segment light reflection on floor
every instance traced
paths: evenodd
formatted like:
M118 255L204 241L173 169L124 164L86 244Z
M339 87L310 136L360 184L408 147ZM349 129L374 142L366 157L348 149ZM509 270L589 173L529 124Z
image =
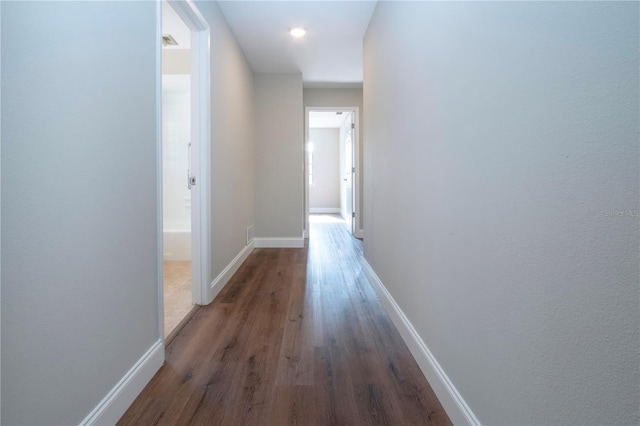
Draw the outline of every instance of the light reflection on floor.
M309 223L342 223L346 224L348 222L338 214L309 214Z
M350 223L346 220L339 214L309 214L309 221L310 224L309 229L309 238L316 238L320 237L318 228L312 225L314 224L343 224L348 232Z

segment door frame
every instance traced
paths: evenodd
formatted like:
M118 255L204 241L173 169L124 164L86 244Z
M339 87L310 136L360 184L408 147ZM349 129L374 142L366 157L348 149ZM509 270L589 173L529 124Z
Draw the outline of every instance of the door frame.
M191 190L191 247L192 269L192 300L194 304L201 305L208 303L210 288L208 281L211 274L211 231L210 184L211 178L210 97L210 30L208 24L195 5L189 0L166 0L191 31L191 164L192 176L196 176L196 183ZM157 99L156 109L157 121L157 189L158 251L159 321L158 325L160 337L164 339L163 237L162 172L162 0L157 0L157 7L157 81L156 85Z
M354 131L353 152L355 168L354 178L352 183L353 193L353 207L355 214L355 225L353 229L352 235L357 238L362 238L361 232L360 213L360 182L361 178L360 173L360 133L359 128L360 122L359 111L359 107L343 107L305 107L304 128L305 126L304 151L303 167L304 181L304 222L304 238L309 238L309 187L307 166L309 151L308 153L309 131L309 118L310 112L353 112L355 125Z

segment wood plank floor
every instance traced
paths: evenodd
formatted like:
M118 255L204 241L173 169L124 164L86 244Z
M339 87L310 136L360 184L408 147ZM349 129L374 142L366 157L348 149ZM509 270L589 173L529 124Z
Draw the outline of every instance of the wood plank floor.
M443 425L451 423L361 270L362 243L353 238L335 216L316 216L312 222L309 244L303 249L256 249L211 305L201 308L167 348L165 364L119 421L121 425L407 425Z

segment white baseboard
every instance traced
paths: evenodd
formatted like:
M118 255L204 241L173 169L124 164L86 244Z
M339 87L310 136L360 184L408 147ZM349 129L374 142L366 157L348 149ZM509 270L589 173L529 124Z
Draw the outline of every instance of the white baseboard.
M208 303L212 301L224 287L246 259L252 252L255 246L255 238L241 250L236 256L223 270L213 281L210 285L210 291Z
M360 229L356 231L355 236L357 238L362 238L360 239L364 238L364 230L362 229Z
M80 423L82 426L97 425L113 425L118 421L155 374L162 367L165 358L164 345L163 340L157 340L149 349L124 376L86 418Z
M304 237L290 237L288 238L255 238L255 248L304 248Z
M309 209L309 213L312 214L332 214L337 213L337 214L341 213L341 209L339 207L329 208L324 208L310 207Z
M417 362L420 368L433 389L452 422L456 425L480 425L479 421L464 400L415 329L367 261L362 259L363 272L380 298L385 308Z

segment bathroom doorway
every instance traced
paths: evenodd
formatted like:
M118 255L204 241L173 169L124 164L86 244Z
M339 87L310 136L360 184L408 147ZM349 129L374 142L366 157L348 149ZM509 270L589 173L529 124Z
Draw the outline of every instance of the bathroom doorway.
M162 261L163 281L163 325L165 341L168 343L188 320L195 307L192 288L194 283L193 277L192 228L192 133L191 88L192 84L191 63L191 31L168 2L162 2L162 211L163 257Z

